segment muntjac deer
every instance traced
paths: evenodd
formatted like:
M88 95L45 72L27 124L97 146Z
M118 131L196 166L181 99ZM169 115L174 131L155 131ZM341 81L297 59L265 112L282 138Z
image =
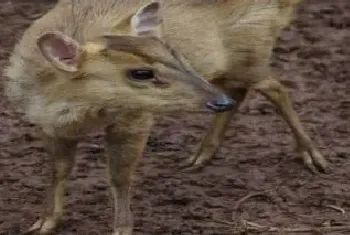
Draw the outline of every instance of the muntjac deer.
M285 89L270 71L269 62L275 40L281 30L290 20L299 0L176 0L159 1L136 0L60 0L54 8L41 18L37 20L25 31L21 40L15 47L5 74L8 79L6 86L7 95L22 111L30 121L41 127L47 148L53 159L53 182L42 217L25 233L47 234L53 232L63 215L64 197L68 177L74 163L75 151L80 138L96 127L104 127L106 134L105 140L110 183L115 203L114 235L131 235L133 226L132 214L130 210L130 189L133 170L144 149L152 124L152 115L177 111L201 111L204 106L217 112L215 122L196 154L189 159L189 165L198 166L212 158L222 141L228 122L244 99L248 90L254 90L261 93L277 106L283 117L291 128L298 145L298 151L307 166L314 172L325 169L328 163L314 145L302 126Z

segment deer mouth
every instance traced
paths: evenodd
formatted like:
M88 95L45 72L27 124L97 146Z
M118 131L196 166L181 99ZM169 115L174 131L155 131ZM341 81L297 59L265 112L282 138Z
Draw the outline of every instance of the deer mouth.
M224 94L220 94L214 99L210 101L208 101L206 105L208 109L209 109L215 112L223 112L231 110L235 107L236 101Z

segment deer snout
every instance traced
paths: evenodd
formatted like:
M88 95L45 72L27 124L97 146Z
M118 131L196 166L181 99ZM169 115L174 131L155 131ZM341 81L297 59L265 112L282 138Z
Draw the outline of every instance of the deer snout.
M236 101L214 86L200 77L195 77L197 78L192 80L193 85L202 92L204 92L205 96L206 107L211 110L217 112L222 112L231 110L235 107L236 103Z
M188 64L182 63L182 60L180 60L182 66L186 72L188 76L186 76L186 79L188 83L192 84L192 86L194 86L197 91L200 90L203 95L203 91L204 93L207 98L206 107L216 112L221 112L228 111L234 108L236 103L236 101L232 98L228 96L221 91L190 67ZM175 53L177 57L181 57L180 55Z
M220 94L219 94L213 99L207 102L206 107L207 105L207 108L216 112L222 112L232 110L235 106L236 103L235 100L228 96L222 93Z

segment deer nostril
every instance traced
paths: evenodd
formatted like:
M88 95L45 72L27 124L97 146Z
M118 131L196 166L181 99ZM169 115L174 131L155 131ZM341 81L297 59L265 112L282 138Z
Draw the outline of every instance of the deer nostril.
M236 103L233 99L223 94L221 94L213 100L208 102L207 103L207 108L208 108L216 112L221 112L228 111L233 109Z

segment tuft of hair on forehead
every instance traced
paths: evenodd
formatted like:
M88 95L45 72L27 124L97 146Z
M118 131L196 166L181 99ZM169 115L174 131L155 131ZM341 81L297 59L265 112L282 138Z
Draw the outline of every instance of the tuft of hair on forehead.
M151 60L162 60L167 61L171 60L172 56L170 51L167 45L158 38L153 36L147 37L134 36L126 35L113 35L104 35L103 38L107 49L111 50L120 51L131 53L145 58Z

